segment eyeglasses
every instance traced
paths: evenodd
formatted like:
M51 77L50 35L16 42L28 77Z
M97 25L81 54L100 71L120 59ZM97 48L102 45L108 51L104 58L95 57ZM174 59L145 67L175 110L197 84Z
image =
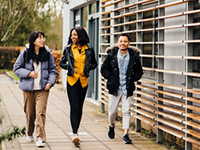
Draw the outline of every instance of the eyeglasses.
M45 37L39 36L38 39L40 40L44 40L45 42L46 38Z

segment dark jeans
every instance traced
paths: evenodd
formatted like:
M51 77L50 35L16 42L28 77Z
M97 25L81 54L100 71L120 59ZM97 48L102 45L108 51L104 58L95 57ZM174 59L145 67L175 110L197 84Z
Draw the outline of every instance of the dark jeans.
M82 111L84 100L86 95L87 89L88 86L87 86L83 88L82 87L79 79L73 86L72 86L67 83L67 89L68 95L70 106L70 118L72 129L74 134L76 134L78 130L82 116Z

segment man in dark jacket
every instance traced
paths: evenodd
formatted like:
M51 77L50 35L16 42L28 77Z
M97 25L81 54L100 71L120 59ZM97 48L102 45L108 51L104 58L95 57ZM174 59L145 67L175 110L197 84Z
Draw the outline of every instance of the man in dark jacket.
M108 134L109 138L113 139L115 135L114 129L115 127L115 121L119 103L120 101L122 102L123 122L123 127L124 131L123 142L126 144L132 144L132 140L129 137L128 133L130 126L130 117L131 119L130 113L133 91L135 90L135 86L134 82L139 80L142 76L143 72L140 60L140 55L139 57L140 51L135 47L128 46L130 45L130 37L126 34L121 34L118 39L117 44L118 42L118 46L116 46L110 47L106 49L107 53L108 53L106 58L101 67L101 73L104 78L107 79L107 87L109 91L109 108L108 112L109 128Z

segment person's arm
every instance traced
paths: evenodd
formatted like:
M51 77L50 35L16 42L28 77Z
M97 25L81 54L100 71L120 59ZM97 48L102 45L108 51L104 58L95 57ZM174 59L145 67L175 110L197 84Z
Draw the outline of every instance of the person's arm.
M49 83L48 82L45 86L45 89L43 90L48 90L53 86Z
M136 61L134 72L134 81L138 81L142 76L143 75L143 71L140 59L140 57L138 57Z
M112 70L110 62L109 54L108 54L101 67L101 70L100 71L102 75L105 79L108 79L112 77L112 75L111 68Z
M91 61L89 65L89 69L92 70L96 68L98 64L97 63L95 56L94 50L95 49L91 48Z
M64 49L63 54L61 60L59 64L61 68L67 70L68 68L67 60L66 55L66 49Z
M20 78L30 78L29 74L31 73L31 70L26 69L25 66L25 60L24 59L25 51L21 52L16 61L14 64L13 70L16 75Z
M49 72L49 77L47 83L47 85L46 86L50 88L53 86L54 86L55 83L57 78L57 73L56 66L54 60L54 59L51 53L49 51L49 66L48 71L49 69L48 74Z

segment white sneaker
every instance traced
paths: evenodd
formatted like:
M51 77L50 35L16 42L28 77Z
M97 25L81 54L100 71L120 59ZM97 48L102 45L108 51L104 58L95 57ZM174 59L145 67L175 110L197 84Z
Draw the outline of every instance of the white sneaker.
M27 141L29 142L33 142L34 140L33 136L27 136Z
M36 143L36 146L39 147L44 147L45 143L40 139L38 139Z

